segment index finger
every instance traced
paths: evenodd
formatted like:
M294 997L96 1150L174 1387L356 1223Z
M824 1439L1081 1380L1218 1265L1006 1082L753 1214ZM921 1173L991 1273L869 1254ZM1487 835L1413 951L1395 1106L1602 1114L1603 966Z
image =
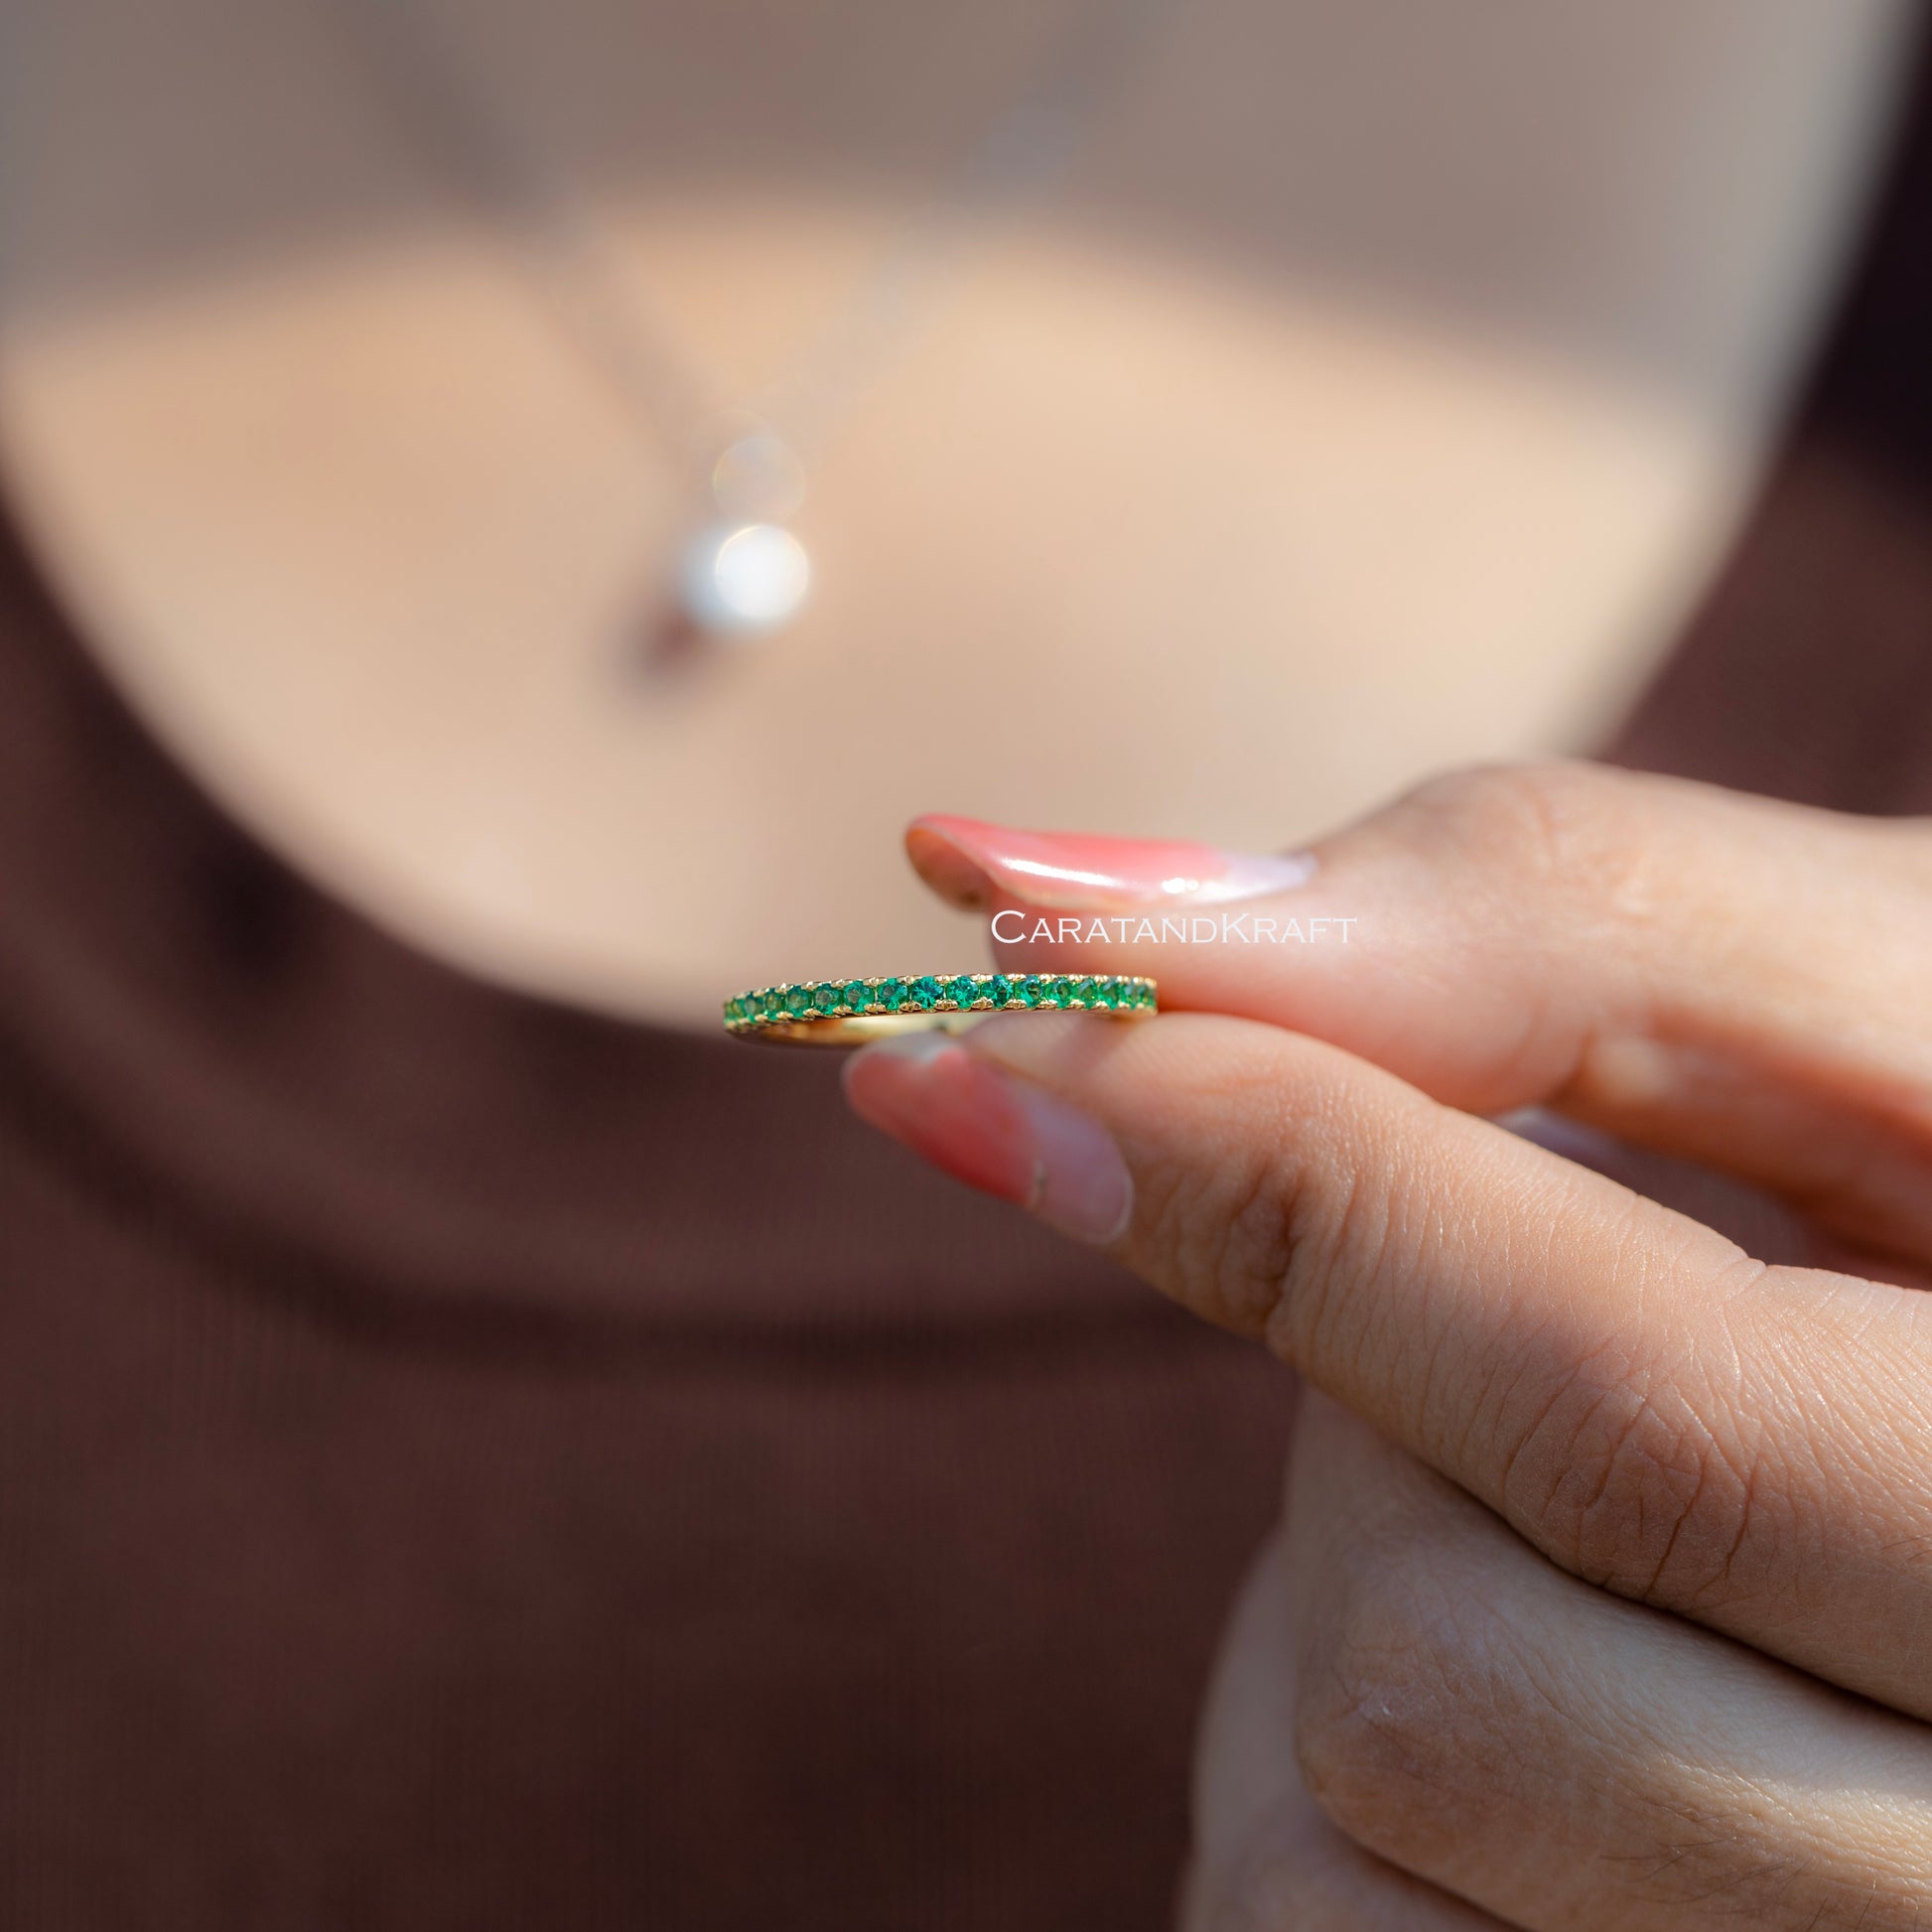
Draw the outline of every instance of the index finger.
M851 1063L849 1085L860 1112L940 1157L992 1132L1037 1139L971 1177L1026 1176L1035 1201L1073 1203L1094 1178L1056 1171L1109 1141L1128 1180L1126 1214L1089 1229L1146 1279L1200 1314L1263 1340L1304 1375L1486 1503L1554 1561L1588 1582L1691 1617L1897 1709L1932 1718L1932 1677L1921 1638L1932 1603L1923 1552L1932 1546L1932 1411L1926 1374L1932 1306L1923 1296L1822 1271L1768 1268L1708 1228L1486 1122L1446 1106L1338 1047L1256 1023L1210 1015L1167 1015L1129 1030L1082 1015L994 1018L964 1042L869 1048ZM1016 1090L1005 1110L981 1104L988 1081Z

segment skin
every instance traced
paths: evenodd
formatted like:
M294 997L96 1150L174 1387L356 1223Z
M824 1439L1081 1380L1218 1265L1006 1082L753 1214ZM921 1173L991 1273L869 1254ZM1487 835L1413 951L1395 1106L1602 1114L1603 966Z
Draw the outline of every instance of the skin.
M691 514L692 478L560 342L511 245L354 31L378 0L69 0L0 10L6 210L0 225L0 425L9 499L94 649L169 749L269 844L406 936L482 973L627 1014L712 1028L725 992L795 977L945 967L960 929L907 885L891 832L921 805L1253 843L1356 809L1444 764L1591 745L1664 650L1747 504L1879 153L1912 0L1635 0L1553 7L1473 0L1173 0L1052 192L992 221L945 278L934 310L866 385L812 480L799 527L819 567L812 605L792 634L665 680L637 675L637 647ZM784 367L1090 0L985 0L969 9L877 0L408 0L438 23L501 122L606 233L688 356L736 396Z
M1050 1159L1126 1177L1132 1204L1110 1251L1185 1307L1276 1351L1307 1383L1282 1524L1234 1616L1203 1729L1186 1932L1514 1925L1535 1932L1916 1927L1932 1905L1932 1588L1923 1555L1932 1544L1932 1305L1921 1292L1932 1257L1932 821L1863 821L1577 763L1481 769L1435 781L1315 847L1308 884L1246 901L1251 913L1359 918L1351 944L1007 947L1007 967L1155 972L1167 1012L1139 1025L1074 1015L996 1018L955 1049L1054 1107ZM1770 1261L1664 1201L1689 1161L1776 1201L1793 1256ZM987 859L999 837L934 822L912 842L937 887L995 912L1023 905ZM1487 1117L1530 1106L1588 1125L1660 1164L1639 1192ZM850 1065L854 1102L891 1129L905 1097L869 1072L893 1055L875 1046ZM1122 879L1090 866L1094 904L1122 902Z
M683 528L683 481L561 355L503 258L310 8L208 1L166 19L132 0L88 0L45 15L13 119L0 379L10 492L64 594L142 712L224 801L313 872L413 937L481 971L640 1015L712 1020L720 986L918 960L956 928L906 906L875 828L916 796L1256 839L1449 759L1587 741L1642 674L1739 514L1857 200L1904 5L1652 0L1614 10L1340 4L1224 8L1149 69L1058 203L998 236L814 489L825 593L788 647L676 690L611 694L627 602ZM1099 1232L1160 1287L1286 1354L1312 1383L1284 1532L1241 1606L1205 1733L1193 1927L1913 1924L1926 1881L1915 1306L1901 1291L1926 1261L1925 850L1909 836L1568 771L1440 786L1336 842L1292 901L1369 920L1356 951L1191 952L1159 966L1174 1013L1129 1038L1078 1022L987 1030L970 1064L862 1058L854 1097L900 1130L924 1107L930 1154L1073 1231ZM971 63L939 10L853 4L782 51L801 83L776 115L739 115L740 61L797 9L550 9L533 61L527 7L464 9L498 92L733 381L755 385L1004 97L1036 7L976 9ZM1764 1268L1719 1236L1479 1118L1535 1102L1773 1189L1812 1217L1813 1268ZM854 140L853 55L891 30L900 131L881 154ZM1213 678L1168 676L1174 639L1211 639Z

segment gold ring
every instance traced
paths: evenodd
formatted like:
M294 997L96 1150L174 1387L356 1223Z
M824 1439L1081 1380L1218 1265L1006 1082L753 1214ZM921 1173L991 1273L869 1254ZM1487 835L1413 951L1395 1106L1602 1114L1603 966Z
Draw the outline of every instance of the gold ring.
M995 1011L1091 1011L1126 1018L1143 1018L1157 1011L1157 983L1148 977L1010 974L974 974L793 983L744 992L724 1002L724 1026L734 1036L764 1041L849 1046L894 1034L930 1030L963 1031Z

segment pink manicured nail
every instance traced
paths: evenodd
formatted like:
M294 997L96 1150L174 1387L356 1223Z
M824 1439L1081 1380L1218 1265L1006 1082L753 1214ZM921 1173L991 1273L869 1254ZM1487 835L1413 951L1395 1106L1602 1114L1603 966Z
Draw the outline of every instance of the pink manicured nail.
M964 906L984 905L993 887L1030 904L1068 910L1102 910L1173 903L1218 904L1284 892L1307 884L1316 865L1308 853L1259 855L1230 853L1199 843L1030 832L948 815L924 815L907 828L906 850L922 879L947 901Z
M862 1118L962 1181L1027 1208L1063 1233L1095 1245L1109 1245L1125 1231L1131 1212L1132 1180L1116 1143L1102 1124L1043 1089L1001 1070L955 1039L933 1035L915 1035L872 1044L846 1062L843 1081L850 1104Z

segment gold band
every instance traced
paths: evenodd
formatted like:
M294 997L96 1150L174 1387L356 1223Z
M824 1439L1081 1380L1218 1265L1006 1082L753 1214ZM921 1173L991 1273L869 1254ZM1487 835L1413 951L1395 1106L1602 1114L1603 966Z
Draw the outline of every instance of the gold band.
M1091 1011L1123 1018L1144 1018L1158 1010L1156 981L1138 976L979 974L794 983L749 991L724 1002L724 1024L733 1036L774 1042L850 1046L893 1034L937 1030L961 1032L997 1011Z

